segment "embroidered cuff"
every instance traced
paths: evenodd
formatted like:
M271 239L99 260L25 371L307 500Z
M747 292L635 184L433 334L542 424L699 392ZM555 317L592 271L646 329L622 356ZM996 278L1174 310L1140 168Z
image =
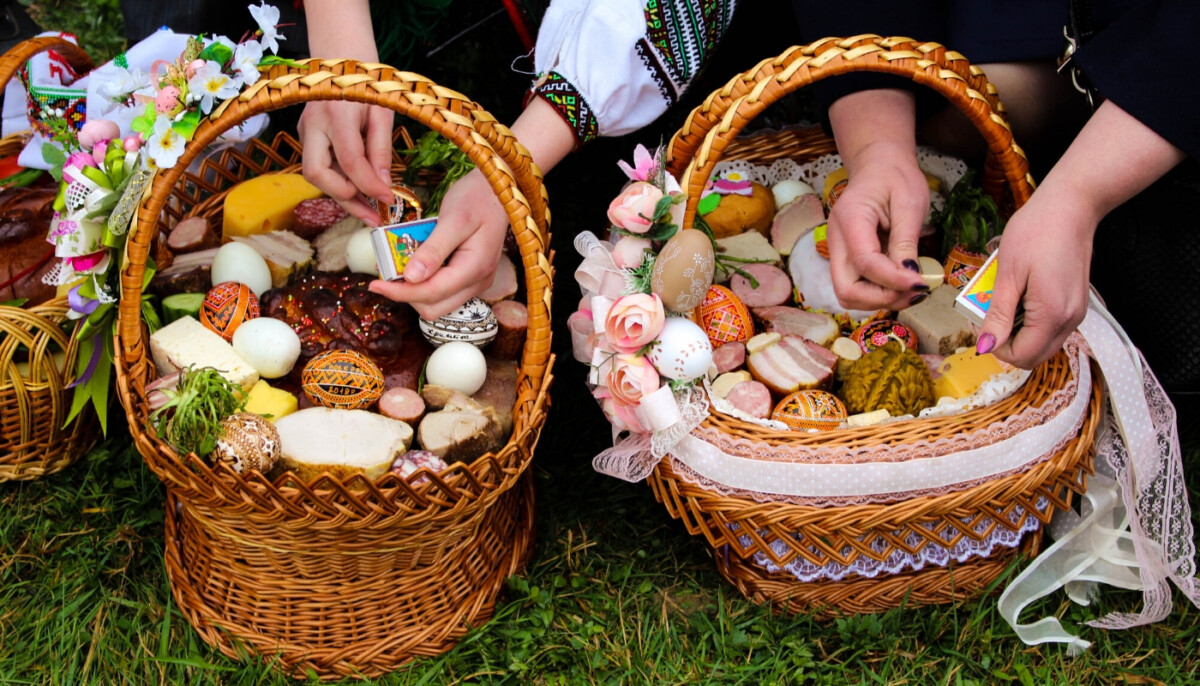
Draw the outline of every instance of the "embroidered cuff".
M542 98L555 109L572 130L578 147L598 137L598 121L591 107L586 101L578 89L557 72L549 72L534 85L532 96Z

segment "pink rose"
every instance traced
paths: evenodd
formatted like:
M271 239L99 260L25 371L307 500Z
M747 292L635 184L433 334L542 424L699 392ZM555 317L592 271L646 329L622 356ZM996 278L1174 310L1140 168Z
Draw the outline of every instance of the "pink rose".
M646 250L652 250L652 244L650 240L642 237L626 236L617 241L613 248L612 253L613 260L616 266L621 269L631 269L641 265Z
M657 390L660 385L659 375L647 357L628 354L619 354L615 358L608 375L607 385L613 398L617 403L633 407L639 406L642 398Z
M612 346L620 353L633 353L654 341L662 330L665 322L664 304L658 295L638 293L620 297L611 306L605 320L605 334Z
M607 215L610 221L617 227L636 234L644 234L649 230L657 203L663 196L662 192L650 183L642 182L635 182L626 187L617 198L613 200L608 209Z

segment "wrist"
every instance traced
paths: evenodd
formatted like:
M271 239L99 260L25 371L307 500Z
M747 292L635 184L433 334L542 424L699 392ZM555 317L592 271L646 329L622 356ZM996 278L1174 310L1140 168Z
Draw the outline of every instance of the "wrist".
M909 92L897 89L875 89L850 94L835 101L829 111L830 123L839 152L848 171L853 174L855 168L879 160L912 157L915 165L916 135L915 97Z

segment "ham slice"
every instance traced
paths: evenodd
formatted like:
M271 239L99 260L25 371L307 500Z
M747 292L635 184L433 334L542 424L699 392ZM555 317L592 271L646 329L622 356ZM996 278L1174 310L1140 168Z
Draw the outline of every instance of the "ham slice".
M751 354L747 362L748 369L755 378L769 388L773 394L781 396L803 389L827 389L831 387L838 358L834 353L819 345L799 336L785 335L776 343Z
M778 210L774 218L770 231L771 245L783 256L789 255L797 241L818 225L825 222L824 208L819 196L815 194L804 194Z
M829 346L840 334L840 327L830 314L812 312L795 307L783 306L753 308L754 316L762 321L764 331L803 337L822 346Z

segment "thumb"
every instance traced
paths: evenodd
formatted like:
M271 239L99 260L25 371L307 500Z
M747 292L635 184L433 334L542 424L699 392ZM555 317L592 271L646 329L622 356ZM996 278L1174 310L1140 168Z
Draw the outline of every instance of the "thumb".
M1012 335L1014 323L1024 290L1011 275L1011 270L1006 271L998 261L996 279L986 315L977 342L976 350L978 354L986 354L1004 345Z
M443 217L437 224L427 240L421 243L405 267L404 279L412 283L419 283L426 280L443 265L452 252L463 242L469 233L465 230L461 221L447 221Z

